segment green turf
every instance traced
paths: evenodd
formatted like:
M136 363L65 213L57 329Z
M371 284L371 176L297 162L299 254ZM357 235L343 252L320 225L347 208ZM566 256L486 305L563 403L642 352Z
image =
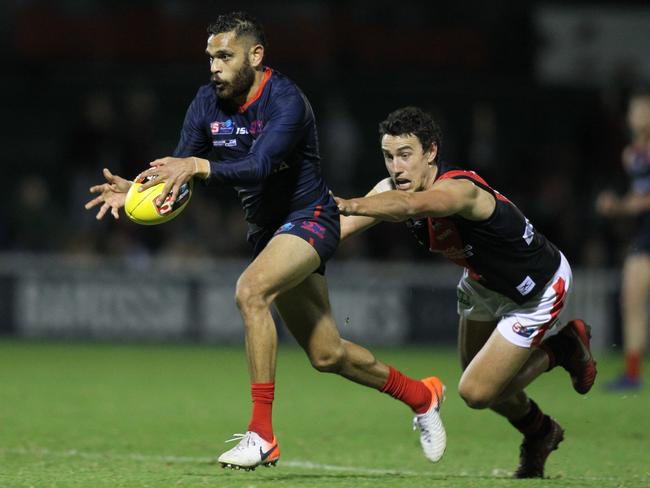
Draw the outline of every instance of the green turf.
M459 370L452 350L422 349L380 350L377 356L416 377L436 373L446 381L448 395L442 411L448 434L448 449L440 464L429 464L420 453L417 435L411 431L409 409L382 394L312 370L299 350L287 347L280 350L275 408L275 430L281 442L282 458L277 468L261 468L249 473L222 470L214 461L230 434L246 430L250 406L247 372L242 348L219 348L184 346L135 346L46 344L11 341L0 341L0 487L128 487L203 486L217 487L302 486L367 487L385 486L424 487L577 486L624 487L650 486L650 392L630 395L606 394L598 387L585 398L574 393L562 369L544 376L529 390L544 410L556 417L566 429L566 439L546 464L549 480L512 480L508 478L515 466L520 438L504 420L487 411L472 411L463 405L456 392ZM600 358L601 379L613 375L614 359Z

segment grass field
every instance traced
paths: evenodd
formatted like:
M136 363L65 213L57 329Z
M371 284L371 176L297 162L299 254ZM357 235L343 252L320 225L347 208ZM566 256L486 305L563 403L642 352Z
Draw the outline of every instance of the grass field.
M446 381L448 395L442 411L448 434L448 447L444 459L436 465L427 462L420 453L417 435L411 429L409 409L382 394L312 370L300 350L288 347L280 349L274 417L276 430L283 455L277 468L261 468L247 473L220 469L214 458L228 445L222 444L232 433L246 430L250 408L247 372L242 348L219 348L200 346L126 346L0 341L0 487L158 487L173 486L248 487L271 486L291 487L450 486L458 487L543 486L566 487L650 487L650 393L610 395L597 388L585 398L573 393L567 375L560 369L544 376L530 390L531 396L566 428L566 439L547 462L547 480L509 480L517 461L520 438L504 420L486 411L473 411L465 407L455 391L460 372L453 351L432 349L377 350L377 356L416 377L436 373ZM600 358L601 380L614 373L614 358Z

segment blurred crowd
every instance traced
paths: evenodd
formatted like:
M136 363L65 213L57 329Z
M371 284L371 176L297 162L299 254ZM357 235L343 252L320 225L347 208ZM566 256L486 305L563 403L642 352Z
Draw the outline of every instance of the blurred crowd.
M452 56L457 53L453 39L475 57L448 59L438 52L408 57L409 70L376 56L384 44L358 44L355 60L345 59L346 41L337 37L335 27L328 32L335 47L325 53L323 46L314 46L329 61L308 67L299 61L310 53L290 43L293 33L277 30L278 16L261 9L269 18L269 64L296 79L314 106L319 130L323 171L334 193L347 197L365 194L385 173L378 143L377 126L384 116L401 105L419 105L431 112L443 129L442 159L478 172L494 187L520 206L536 227L558 244L576 265L605 266L619 264L634 222L607 222L595 216L594 198L604 187L620 192L627 188L619 157L628 137L625 126L626 95L640 76L624 64L600 85L569 88L543 85L534 80L532 34L515 45L499 27L517 14L524 20L513 24L512 36L526 31L526 12L522 6L508 10L508 15L484 17L479 29L477 17L464 18L450 6L446 11L447 31L437 31L436 41ZM20 26L33 17L42 18L39 2L32 2L26 14L16 9L16 50L11 57L20 69L2 83L9 89L40 93L29 112L32 124L49 126L50 140L43 135L33 139L32 146L8 151L12 195L0 213L0 246L3 250L68 253L95 253L132 256L147 259L170 253L192 256L248 256L245 222L233 190L215 185L197 186L191 203L177 220L157 227L137 226L126 219L95 221L94 212L83 209L91 185L100 183L103 166L127 178L133 178L152 160L172 153L186 109L198 86L207 81L207 64L202 64L203 30L198 32L199 45L193 58L177 52L167 60L137 63L116 56L105 62L85 53L68 52L69 45L61 47L61 57L41 66ZM340 246L339 258L424 259L429 255L412 240L404 226L384 224ZM307 19L335 11L322 5L318 12L298 8L313 4L297 2L292 11L295 18ZM352 22L368 3L352 2L354 8L345 20ZM407 19L420 36L430 27L411 18ZM442 77L436 67L426 70L430 58L449 74ZM169 10L175 2L151 2ZM391 45L410 45L397 35ZM25 108L9 101L16 114ZM383 32L379 28L365 26L369 33ZM191 26L207 24L201 17ZM380 22L372 15L363 22ZM302 27L300 35L313 36ZM181 23L187 33L187 16Z
M83 210L83 204L91 198L88 187L101 182L101 168L106 167L127 178L133 178L153 159L170 154L172 146L157 139L156 121L163 106L160 95L146 86L117 95L103 91L92 91L82 96L75 116L66 120L65 137L60 140L59 153L49 156L56 162L45 172L28 171L20 175L13 187L14 195L2 226L2 244L6 250L146 256L174 253L196 256L248 256L248 248L245 241L246 224L233 190L216 185L197 186L191 203L181 217L165 225L153 227L138 226L124 217L115 222L110 216L101 221L95 220L93 211ZM465 126L455 130L445 112L436 107L426 106L444 128L442 158L478 172L491 184L525 210L536 226L555 241L580 264L590 266L611 265L619 260L632 222L620 222L613 227L596 216L593 209L594 195L605 186L620 191L626 187L620 167L620 152L625 144L624 101L610 108L604 102L590 114L601 118L587 121L582 139L544 140L547 135L540 129L537 144L522 149L515 141L518 130L507 131L513 121L500 122L502 114L494 102L477 102L466 114ZM323 170L333 191L343 196L364 195L384 173L374 122L365 127L355 116L354 102L338 95L317 106ZM404 226L383 225L342 245L340 256L388 259L417 259L427 257L427 253L412 242ZM537 122L540 128L560 123L559 114ZM177 113L178 130L184 114ZM385 106L386 113L397 107Z

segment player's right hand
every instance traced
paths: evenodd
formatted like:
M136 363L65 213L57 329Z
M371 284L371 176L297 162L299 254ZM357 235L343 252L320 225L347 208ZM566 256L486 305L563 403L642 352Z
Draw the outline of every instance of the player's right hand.
M102 204L96 216L96 220L101 220L109 209L115 219L119 219L119 209L123 207L125 203L127 193L131 185L131 182L117 175L113 175L108 169L104 168L103 175L107 182L102 184L93 186L89 189L90 193L99 194L98 196L85 204L87 210Z

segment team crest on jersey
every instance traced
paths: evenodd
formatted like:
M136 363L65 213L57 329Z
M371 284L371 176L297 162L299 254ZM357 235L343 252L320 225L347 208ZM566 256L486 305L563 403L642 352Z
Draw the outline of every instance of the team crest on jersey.
M215 121L210 124L211 133L214 135L227 135L232 134L235 128L235 125L231 119L224 121Z
M261 120L255 120L253 121L252 121L248 130L250 134L255 135L261 131L263 127L263 121Z

